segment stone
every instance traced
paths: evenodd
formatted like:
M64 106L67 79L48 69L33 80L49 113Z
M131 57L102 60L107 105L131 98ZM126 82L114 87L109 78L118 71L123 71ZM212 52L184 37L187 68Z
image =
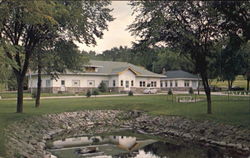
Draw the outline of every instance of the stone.
M207 121L201 121L189 120L185 118L176 116L150 116L140 111L132 111L128 112L115 110L100 110L92 111L86 110L88 111L66 112L59 114L49 114L33 119L26 119L17 123L11 124L6 131L8 140L7 147L8 157L14 157L14 150L21 154L28 157L35 157L30 154L37 155L43 155L40 157L51 157L51 154L45 149L46 141L52 139L56 136L74 135L77 136L88 133L89 134L108 132L117 128L124 128L137 130L139 133L146 134L151 134L159 136L178 138L184 138L188 141L190 140L198 142L208 146L213 145L225 147L229 147L236 150L240 149L249 152L250 142L250 130L240 127L240 128L229 125L225 125L206 120Z

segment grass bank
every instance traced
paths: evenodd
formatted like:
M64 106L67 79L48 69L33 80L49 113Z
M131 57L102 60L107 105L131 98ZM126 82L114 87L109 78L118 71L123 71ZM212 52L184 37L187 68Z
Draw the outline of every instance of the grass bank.
M233 86L236 86L241 87L246 89L247 85L247 80L243 77L245 76L240 75L238 76L237 76L235 81L233 82ZM212 85L219 87L223 87L227 88L228 86L228 82L226 81L218 81L215 79L211 82L211 86Z
M172 97L163 95L150 95L146 96L121 97L87 98L58 99L45 99L41 101L41 108L34 108L34 100L24 100L24 114L19 114L15 113L16 101L12 100L0 100L0 156L4 151L4 143L4 139L3 130L10 124L18 120L31 117L49 113L57 113L84 110L109 109L132 110L136 109L139 110L143 110L153 115L177 115L186 117L192 119L202 120L206 119L211 120L222 122L227 124L240 125L247 128L250 128L250 103L248 97L230 97L229 101L227 100L227 96L213 96L213 115L206 115L206 102L204 101L199 102L195 103L182 103L172 102ZM201 98L205 98L202 95Z

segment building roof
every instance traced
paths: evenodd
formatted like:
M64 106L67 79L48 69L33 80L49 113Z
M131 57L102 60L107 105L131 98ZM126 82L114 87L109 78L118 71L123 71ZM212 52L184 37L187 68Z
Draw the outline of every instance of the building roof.
M91 65L98 66L98 72L94 72L92 73L101 74L105 74L114 75L122 72L128 69L132 70L137 76L141 76L158 77L165 77L165 76L160 74L154 73L148 70L143 67L134 65L130 63L125 62L109 61L104 61L90 60L89 62Z
M176 70L172 71L168 71L165 73L166 77L166 79L178 78L193 79L198 79L198 75L195 75L191 73L181 70Z

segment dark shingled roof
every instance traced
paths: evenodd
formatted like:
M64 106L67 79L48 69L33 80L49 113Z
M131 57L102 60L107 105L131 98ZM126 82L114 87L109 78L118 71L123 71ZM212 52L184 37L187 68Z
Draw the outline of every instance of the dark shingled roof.
M171 78L196 78L197 80L198 76L193 74L192 74L188 72L186 72L182 70L176 70L172 71L168 71L164 74L166 75L166 79Z
M143 67L134 65L130 63L125 62L111 61L106 61L90 60L90 62L89 62L91 65L100 66L99 70L95 73L97 74L101 73L106 74L113 75L123 71L129 68L130 68L134 71L138 73L138 76L144 76L155 77L159 77L163 78L166 77L162 74L159 74L152 72L148 70Z

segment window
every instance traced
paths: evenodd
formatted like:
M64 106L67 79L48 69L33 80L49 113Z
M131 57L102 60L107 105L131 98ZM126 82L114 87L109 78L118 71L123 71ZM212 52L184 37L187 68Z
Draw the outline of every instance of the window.
M46 80L46 87L50 87L51 85L51 81L50 80Z
M178 81L175 81L175 87L178 87Z
M145 87L146 86L146 82L144 81L140 81L140 87ZM132 86L132 85L131 84L131 86Z
M131 87L135 86L134 85L134 81L132 79L131 81Z
M168 87L168 81L165 81L165 87Z
M149 86L153 87L154 86L154 82L152 81L151 80L151 85Z
M72 80L72 86L75 87L80 87L80 80Z
M173 82L171 80L170 82L170 87L174 86L173 85Z
M114 79L113 81L113 87L117 86L116 85L116 81Z
M121 86L123 86L123 80L121 80Z
M64 86L65 86L65 80L61 80L61 85Z
M87 86L90 87L94 87L95 85L95 81L93 80L88 80L87 82Z
M184 81L184 86L187 87L189 87L189 81L187 80Z
M154 81L154 87L157 87L157 83L158 82Z
M126 81L126 86L125 84L126 88L129 88L129 81Z
M160 87L163 87L163 82L161 80L160 85Z
M96 72L96 68L94 67L85 67L85 72Z

